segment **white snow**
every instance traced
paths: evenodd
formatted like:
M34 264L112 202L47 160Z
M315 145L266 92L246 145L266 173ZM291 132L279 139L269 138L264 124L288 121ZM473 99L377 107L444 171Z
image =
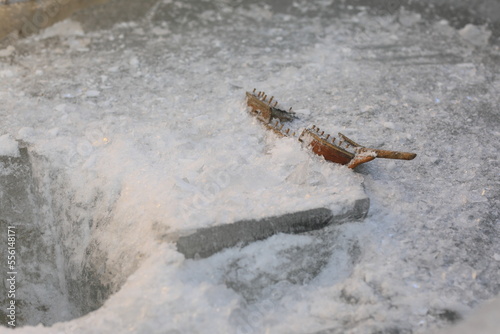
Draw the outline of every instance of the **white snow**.
M491 81L499 71L495 62L481 63L489 55L456 42L456 36L423 21L419 15L404 11L404 16L339 15L324 1L296 1L291 13L279 13L269 6L238 7L219 0L199 7L188 1L164 1L158 10L161 15L115 25L108 30L83 31L78 21L65 21L14 46L16 62L0 59L0 115L0 155L16 155L14 137L29 144L29 151L41 156L54 173L33 172L56 189L53 200L74 208L72 219L80 223L74 236L63 227L67 239L63 247L75 248L68 261L80 264L91 241L103 248L101 275L124 284L101 308L84 316L48 327L39 326L16 329L20 333L265 333L312 333L332 327L345 334L395 330L423 333L449 324L442 315L446 309L464 315L498 291L498 257L500 253L494 209L498 202L498 85ZM228 249L204 260L186 260L168 240L180 231L320 207L342 210L342 204L364 196L365 188L372 202L370 215L363 223L351 223L306 235L278 235L242 248ZM245 91L263 90L297 111L299 127L315 124L331 133L341 132L367 147L417 152L415 161L374 160L357 171L323 161L292 139L279 139L246 113ZM479 37L484 48L488 31ZM84 52L73 45L84 45L90 52ZM51 180L55 173L64 179ZM466 40L472 35L460 31Z

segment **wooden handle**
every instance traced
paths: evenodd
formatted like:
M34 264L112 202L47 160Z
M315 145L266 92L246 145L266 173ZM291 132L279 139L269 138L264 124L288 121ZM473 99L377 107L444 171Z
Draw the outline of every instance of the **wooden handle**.
M375 153L377 158L395 159L406 160L412 160L416 157L416 153L403 152L384 150L367 148L363 148L363 151L368 152L373 152Z

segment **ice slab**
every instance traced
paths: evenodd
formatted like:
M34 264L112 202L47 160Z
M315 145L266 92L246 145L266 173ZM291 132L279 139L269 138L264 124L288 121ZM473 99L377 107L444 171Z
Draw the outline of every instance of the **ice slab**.
M254 241L261 240L278 233L291 233L296 234L320 229L331 224L341 224L350 221L356 221L362 219L367 215L369 207L369 198L357 200L343 208L343 213L335 215L332 211L326 208L319 208L296 212L274 217L270 217L258 220L244 220L229 224L200 229L190 234L181 236L176 243L178 251L185 255L186 258L202 258L210 256L219 251L226 248L236 246L244 246Z

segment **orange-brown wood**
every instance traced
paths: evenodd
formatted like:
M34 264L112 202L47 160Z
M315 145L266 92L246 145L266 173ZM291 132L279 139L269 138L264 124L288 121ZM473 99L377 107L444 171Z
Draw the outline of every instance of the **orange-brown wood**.
M415 153L404 152L394 151L375 149L367 148L363 148L363 151L368 152L373 152L375 153L377 158L393 159L406 160L412 160L416 157Z
M329 147L320 142L316 140L313 140L310 145L312 151L318 155L323 156L326 160L344 165L348 164L353 158L353 156L348 155L334 147Z
M376 158L411 160L417 157L415 153L393 151L367 148L358 144L343 134L339 133L339 140L316 127L317 126L313 126L304 130L298 139L306 145L316 154L322 156L327 160L336 163L344 165L352 169L362 164L370 161ZM252 93L247 92L247 105L251 108L250 112L260 120L271 130L281 137L290 136L290 129L283 130L282 122L292 121L295 117L293 113L284 111L276 108L277 101L272 107L273 96L267 102L267 95L260 91L256 96L255 91ZM295 132L292 132L291 136L295 136Z

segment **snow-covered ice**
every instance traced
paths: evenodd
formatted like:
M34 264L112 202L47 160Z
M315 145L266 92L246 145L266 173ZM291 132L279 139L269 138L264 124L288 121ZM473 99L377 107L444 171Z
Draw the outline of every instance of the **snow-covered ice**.
M48 302L33 319L53 325L17 328L18 333L216 333L422 333L451 324L500 292L499 181L499 50L483 42L479 49L462 42L465 34L447 25L446 21L429 22L410 10L376 16L364 8L346 7L327 1L297 1L287 7L259 2L175 1L160 1L145 15L119 20L111 28L102 30L71 19L45 33L16 42L13 51L0 59L0 155L15 155L11 146L15 138L29 151L32 184L21 191L37 193L30 201L40 215L35 229L45 245L56 244L40 262L52 286L43 292L39 282L19 295ZM186 260L168 239L179 231L321 207L341 210L343 204L365 196L366 191L372 203L369 216L364 220L301 235L279 234L241 248L227 249L206 259ZM332 133L340 132L369 147L417 152L415 161L374 160L355 171L322 160L291 139L281 139L269 133L245 111L245 90L264 90L300 115L299 126L316 124Z

